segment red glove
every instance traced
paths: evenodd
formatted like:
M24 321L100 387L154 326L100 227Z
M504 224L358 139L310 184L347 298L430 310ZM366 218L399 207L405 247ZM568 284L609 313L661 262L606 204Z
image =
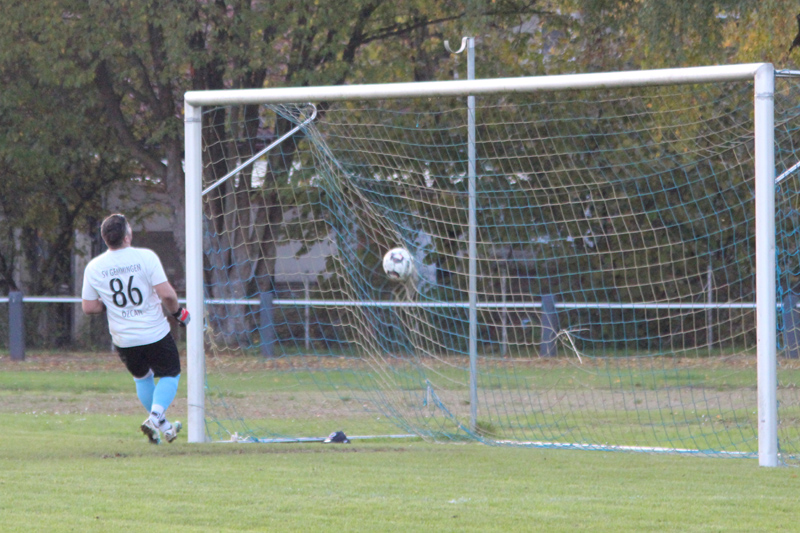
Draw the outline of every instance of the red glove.
M177 320L181 327L185 327L190 321L190 315L188 311L182 307L180 307L176 312L171 315Z

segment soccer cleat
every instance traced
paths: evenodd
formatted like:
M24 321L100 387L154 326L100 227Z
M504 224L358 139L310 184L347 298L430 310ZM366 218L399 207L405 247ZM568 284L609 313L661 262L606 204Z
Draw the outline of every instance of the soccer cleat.
M176 439L178 434L182 428L181 422L175 421L171 423L165 420L160 427L167 442L171 443Z
M148 437L150 443L158 445L161 441L161 438L159 430L153 421L148 417L140 426L141 431Z

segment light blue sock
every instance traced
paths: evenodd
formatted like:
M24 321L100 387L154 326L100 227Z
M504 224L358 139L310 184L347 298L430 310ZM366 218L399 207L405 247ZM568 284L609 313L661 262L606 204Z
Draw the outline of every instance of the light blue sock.
M152 369L147 375L142 378L134 378L137 395L140 401L146 410L150 412L152 407L155 387L155 383Z
M173 401L177 391L180 375L173 377L160 377L155 387L151 409L151 413L157 413L160 419Z

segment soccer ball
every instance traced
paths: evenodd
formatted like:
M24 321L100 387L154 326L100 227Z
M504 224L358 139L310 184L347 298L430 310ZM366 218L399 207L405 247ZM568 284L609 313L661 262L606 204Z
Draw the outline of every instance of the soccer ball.
M390 250L386 253L383 259L383 267L385 272L391 279L399 281L407 280L414 273L414 265L411 255L407 249L398 247Z

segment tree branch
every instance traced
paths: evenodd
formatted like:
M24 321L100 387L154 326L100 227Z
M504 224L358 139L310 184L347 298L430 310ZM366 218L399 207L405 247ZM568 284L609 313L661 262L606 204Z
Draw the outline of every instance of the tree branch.
M94 83L98 91L99 96L107 115L109 122L115 131L119 140L132 155L141 162L146 171L154 177L164 178L166 173L166 166L157 158L152 155L134 136L128 124L120 107L121 97L117 95L114 89L109 71L105 61L99 61L95 70Z

